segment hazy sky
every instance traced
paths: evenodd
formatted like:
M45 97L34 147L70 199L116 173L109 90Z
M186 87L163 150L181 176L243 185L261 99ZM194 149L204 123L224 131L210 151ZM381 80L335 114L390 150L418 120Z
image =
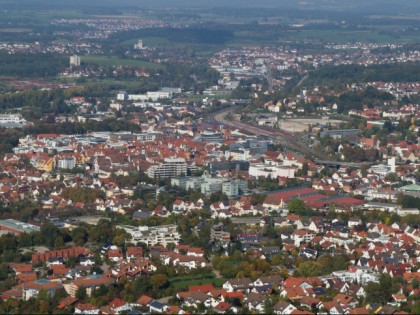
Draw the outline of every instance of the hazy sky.
M216 7L273 7L282 8L328 10L347 10L363 12L370 14L377 12L381 13L385 11L391 14L404 13L420 14L420 0L74 0L70 1L56 0L0 0L0 8L13 8L18 9L31 8L40 8L45 9L49 8L68 7L83 9L85 7L116 7L122 9L126 6L148 8L168 8L203 7L207 8Z

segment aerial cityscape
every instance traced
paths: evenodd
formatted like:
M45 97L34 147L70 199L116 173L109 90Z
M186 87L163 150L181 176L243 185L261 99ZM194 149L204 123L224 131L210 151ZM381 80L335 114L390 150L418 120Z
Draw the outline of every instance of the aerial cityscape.
M0 0L0 314L348 314L420 314L420 2L405 0L259 0L155 0L100 0L63 2L48 0Z

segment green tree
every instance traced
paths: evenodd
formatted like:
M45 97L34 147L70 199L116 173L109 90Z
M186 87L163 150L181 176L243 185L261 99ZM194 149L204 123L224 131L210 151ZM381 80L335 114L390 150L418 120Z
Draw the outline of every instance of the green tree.
M42 225L40 229L41 240L43 244L51 248L54 247L55 239L59 236L59 232L58 228L52 223L48 222Z
M151 285L152 285L154 290L156 291L164 288L168 286L169 282L168 283L168 278L166 275L162 274L158 274L151 276L150 281Z
M384 305L390 300L392 292L394 286L391 278L387 273L382 273L379 280L379 283L370 282L366 285L365 289L366 293L366 300L369 302L373 302L380 303Z
M79 287L76 292L75 298L81 301L83 301L87 298L87 294L86 289L85 287Z
M305 261L300 264L297 270L298 270L299 274L305 277L319 275L319 271L320 271L317 263L313 261Z
M306 162L305 161L302 165L302 174L303 176L307 176L308 174L308 163Z
M71 231L71 235L73 242L75 242L77 245L82 246L86 243L88 238L88 234L85 228L81 226L75 228Z
M293 199L289 201L287 205L290 212L297 212L306 208L304 201L299 199Z

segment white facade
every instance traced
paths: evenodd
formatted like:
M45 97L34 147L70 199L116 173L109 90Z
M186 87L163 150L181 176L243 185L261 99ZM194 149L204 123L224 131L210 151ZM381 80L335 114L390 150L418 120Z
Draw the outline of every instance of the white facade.
M152 227L142 226L139 227L126 225L117 226L117 228L123 229L131 235L133 242L143 243L149 246L159 245L166 246L171 243L178 245L180 240L180 235L178 231L176 225L168 225Z
M268 177L274 178L281 177L294 178L294 172L295 172L294 168L292 168L281 166L275 166L263 164L259 164L254 164L250 165L249 171L249 175L256 178L261 177L269 178Z
M143 42L142 40L138 40L138 42L134 45L134 49L139 49L139 50L144 48L143 46Z
M72 66L79 67L81 63L81 60L79 56L75 55L71 56L70 57L70 66Z
M187 174L188 167L186 162L184 158L165 158L163 163L156 165L151 166L147 171L147 175L151 178L164 178L180 176L182 174Z
M128 100L139 101L146 101L151 99L152 101L156 101L160 99L171 99L172 97L172 92L158 91L154 91L156 92L148 92L145 94L132 94L128 95Z
M66 158L62 158L58 159L57 164L57 168L62 169L72 169L76 167L76 159L73 157L70 157Z

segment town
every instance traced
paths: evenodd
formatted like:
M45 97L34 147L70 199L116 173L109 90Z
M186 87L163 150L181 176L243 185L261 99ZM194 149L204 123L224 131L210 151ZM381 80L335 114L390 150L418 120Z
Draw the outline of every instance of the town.
M374 314L415 314L420 312L420 50L416 42L359 40L305 39L295 38L269 44L252 32L257 26L269 33L266 17L249 24L218 22L218 29L207 26L209 16L223 17L215 8L212 14L195 9L178 17L164 9L148 10L126 15L67 13L68 17L52 14L47 24L33 26L39 33L17 31L16 39L0 32L0 71L0 313L15 314ZM305 25L297 18L280 27L289 35L320 23L308 18ZM327 26L338 32L349 26L344 21ZM246 29L255 41L252 45L238 35ZM411 27L394 30L404 35ZM11 16L9 24L17 23Z

